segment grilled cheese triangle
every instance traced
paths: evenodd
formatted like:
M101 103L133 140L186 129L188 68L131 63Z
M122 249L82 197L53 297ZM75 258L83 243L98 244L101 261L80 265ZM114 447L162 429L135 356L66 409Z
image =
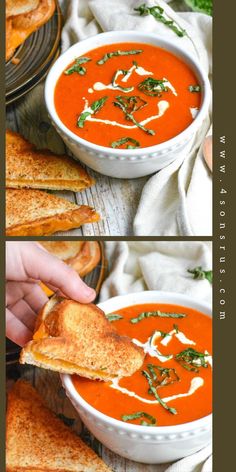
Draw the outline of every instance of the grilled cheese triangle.
M9 60L14 53L16 48L22 44L27 38L31 34L38 29L50 19L54 13L56 5L54 0L40 0L37 7L26 13L23 13L16 16L7 17L8 29L11 28L11 34L6 36L6 60Z
M50 235L58 231L63 231L79 227L84 224L98 221L100 217L93 208L85 205L79 206L62 198L56 196L43 191L30 189L6 189L6 236L41 236Z
M66 155L62 156L56 155L49 151L43 151L37 150L35 146L30 143L17 133L7 130L6 133L6 186L9 188L29 188L38 189L61 190L68 190L77 192L92 185L94 182L87 172L75 161Z
M141 367L144 359L143 350L133 344L129 337L119 336L114 327L106 318L102 310L92 304L85 305L74 301L56 297L52 297L39 314L36 324L36 329L33 339L21 350L20 362L31 364L44 368L62 373L75 374L92 379L111 380L117 377L130 376Z
M7 472L111 472L104 462L73 432L53 413L45 406L41 398L33 387L25 381L19 380L15 384L8 397L6 448L6 466Z

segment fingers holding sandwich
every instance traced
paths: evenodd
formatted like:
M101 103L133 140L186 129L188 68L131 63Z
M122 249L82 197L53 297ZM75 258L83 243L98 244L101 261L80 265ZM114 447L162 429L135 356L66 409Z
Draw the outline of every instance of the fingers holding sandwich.
M94 300L96 294L94 290L86 285L81 279L75 270L65 264L65 263L49 253L38 244L34 242L7 242L7 271L6 276L7 280L22 281L39 280L55 288L66 297L71 298L81 303L88 303Z
M6 337L20 346L24 346L32 337L32 332L18 317L13 314L11 310L7 308L6 311Z
M47 285L52 286L54 290L65 297L73 299L81 303L88 303L92 301L96 295L95 291L87 286L80 278L76 271L57 258L46 251L41 246L34 242L6 242L6 333L7 337L17 344L22 346L32 338L36 317L37 314L48 300L48 298L40 286L38 281L42 281Z

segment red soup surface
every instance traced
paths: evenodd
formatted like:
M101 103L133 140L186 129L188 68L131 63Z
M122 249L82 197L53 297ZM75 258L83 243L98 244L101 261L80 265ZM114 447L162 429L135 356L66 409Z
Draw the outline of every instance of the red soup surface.
M201 99L200 86L194 73L182 60L166 50L152 45L132 43L124 43L105 46L89 51L67 67L58 80L55 90L55 106L59 117L69 130L86 140L106 147L123 148L135 148L152 146L165 141L177 135L190 125L199 110Z
M78 376L72 376L75 387L81 396L94 408L111 417L122 420L123 415L133 415L138 412L143 412L151 417L144 416L133 419L124 419L130 423L140 424L144 421L149 424L153 421L158 426L165 426L186 423L204 417L212 412L212 369L211 365L212 339L212 327L211 318L193 309L180 306L163 304L147 304L132 306L116 311L123 318L113 321L120 335L126 335L142 344L152 345L152 356L147 352L142 368L130 377L120 379L115 385L125 389L125 392L112 388L113 382L92 381ZM133 323L129 320L137 317L142 313L155 312L158 310L168 316L175 314L177 317L169 317L151 316ZM160 400L164 400L165 404L161 404L150 390L150 385L147 379L147 374L151 379L151 383ZM132 391L138 398L128 395ZM152 342L149 338L155 333ZM185 315L185 317L178 317L179 315ZM173 356L167 360L167 356Z

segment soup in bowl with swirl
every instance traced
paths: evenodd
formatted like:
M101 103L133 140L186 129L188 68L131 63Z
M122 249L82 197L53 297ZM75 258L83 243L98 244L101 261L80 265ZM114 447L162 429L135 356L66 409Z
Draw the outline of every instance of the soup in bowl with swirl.
M51 118L58 131L75 156L99 172L116 177L130 178L148 174L163 167L175 159L177 151L181 151L201 125L208 112L210 89L208 79L200 64L172 40L167 40L156 35L133 32L118 31L101 34L74 45L59 58L53 66L46 80L45 94L46 104Z
M63 381L67 394L80 414L84 422L99 440L119 454L139 462L154 463L171 461L192 453L211 441L212 384L212 332L211 311L209 305L191 300L187 296L173 293L151 291L117 297L99 305L104 310L109 321L115 325L118 333L130 337L133 343L143 349L145 357L142 367L130 377L118 378L108 382L90 380L77 376L62 376ZM145 448L140 449L134 446L137 443ZM109 435L109 427L113 433Z

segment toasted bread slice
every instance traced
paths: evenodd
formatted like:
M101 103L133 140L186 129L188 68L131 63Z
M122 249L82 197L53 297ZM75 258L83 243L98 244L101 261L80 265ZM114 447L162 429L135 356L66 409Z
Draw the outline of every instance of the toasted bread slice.
M6 447L6 466L7 472L31 472L35 471L40 472L108 472L110 470L102 460L96 455L94 451L84 444L82 440L74 433L52 412L45 406L41 398L34 388L28 383L19 379L10 392L8 397Z
M17 133L7 130L6 135L6 186L10 188L27 188L57 190L70 190L76 192L92 185L94 181L82 167L71 158L65 155L61 156L55 155L49 151L38 151L35 146L29 143L21 136Z
M53 14L55 10L55 0L40 0L38 6L34 9L28 13L22 14L15 16L10 17L9 19L11 22L12 30L11 35L7 35L6 50L6 60L9 60L14 53L15 49L23 43L27 38L31 34L38 29L50 19Z
M37 236L50 235L58 231L63 231L79 227L83 224L95 222L99 220L99 216L93 208L84 205L79 206L64 199L39 190L25 189L6 189L6 236Z
M92 304L85 305L74 301L56 297L52 297L39 314L36 324L36 329L33 339L21 350L20 362L32 364L44 368L62 373L75 374L91 379L110 380L116 377L130 376L141 367L144 359L143 350L132 343L128 337L118 335L114 327L106 318L102 310Z
M96 241L46 241L44 242L40 242L41 245L51 253L75 269L80 276L83 277L90 272L96 267L99 262L101 256L99 243Z
M6 0L6 17L16 16L21 14L25 14L28 13L38 7L39 3L39 0Z

